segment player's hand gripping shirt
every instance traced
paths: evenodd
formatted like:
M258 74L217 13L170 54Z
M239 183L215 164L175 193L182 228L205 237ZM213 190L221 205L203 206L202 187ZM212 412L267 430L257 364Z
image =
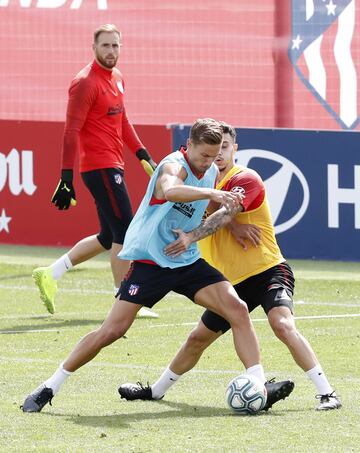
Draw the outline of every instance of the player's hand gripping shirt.
M226 276L234 285L246 279L285 261L282 255L276 240L269 206L266 196L264 184L259 175L254 171L244 167L234 166L217 185L216 189L230 191L240 191L245 196L242 203L244 211L236 215L236 221L243 224L256 224L261 230L261 242L257 247L251 246L245 251L234 237L230 230L225 227L220 229L212 235L199 242L202 257Z

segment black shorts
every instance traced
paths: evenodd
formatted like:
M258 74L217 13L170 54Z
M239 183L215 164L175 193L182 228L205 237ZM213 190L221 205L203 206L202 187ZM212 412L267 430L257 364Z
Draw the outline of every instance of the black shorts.
M112 243L123 244L125 235L133 216L131 205L126 185L124 179L124 174L123 170L116 168L107 168L86 172L82 172L81 175L84 182L94 199L97 209L100 225L100 231L97 237L101 245L106 249L111 249Z
M291 268L288 263L284 262L265 271L257 275L251 277L240 283L233 286L241 299L247 304L249 312L253 311L257 307L261 305L266 314L274 307L287 306L293 314L293 301L292 299L294 288L295 279ZM207 309L201 319L207 328L215 332L224 332L230 329L230 325L225 319Z
M121 285L118 293L116 297L120 296L120 299L145 306L151 308L167 294L171 291L184 295L193 301L196 293L201 289L212 284L227 280L220 272L211 266L203 259L199 259L193 264L173 269L167 268L163 268L159 266L136 261L132 263L130 270Z

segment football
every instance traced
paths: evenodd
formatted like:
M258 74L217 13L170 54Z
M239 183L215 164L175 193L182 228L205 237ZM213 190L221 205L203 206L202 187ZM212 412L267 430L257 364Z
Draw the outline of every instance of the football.
M229 382L226 393L226 400L228 405L235 413L245 415L252 415L257 413L264 408L267 400L267 392L264 384L255 376L247 374L243 374L236 377Z

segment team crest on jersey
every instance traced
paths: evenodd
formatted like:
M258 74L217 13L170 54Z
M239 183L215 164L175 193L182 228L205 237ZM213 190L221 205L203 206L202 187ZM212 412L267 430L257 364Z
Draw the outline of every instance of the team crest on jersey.
M138 293L139 289L139 285L133 284L131 284L129 288L128 292L131 296L135 296Z
M245 197L245 189L243 187L239 186L233 186L235 187L231 188L230 192L237 194L241 194L243 197L244 199Z
M122 182L122 176L120 174L116 174L114 177L115 183L120 185Z

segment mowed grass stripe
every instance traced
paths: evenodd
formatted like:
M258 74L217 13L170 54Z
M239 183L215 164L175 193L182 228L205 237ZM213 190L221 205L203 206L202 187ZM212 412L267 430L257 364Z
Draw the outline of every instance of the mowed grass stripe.
M360 313L354 313L356 314L320 315L303 316L295 317L295 320L315 320L324 319L347 318L355 318L360 317ZM5 330L0 330L0 334L10 334L33 333L52 332L56 332L70 330L74 330L74 327L68 328L59 328L52 329L45 329ZM153 328L166 328L170 327L172 328L176 327L193 326L197 325L197 322L188 322L184 323L180 323L160 324L150 325L146 327ZM268 322L267 318L256 318L251 320L254 322ZM141 327L142 329L147 326L142 325ZM78 326L78 328L83 328L83 326Z

